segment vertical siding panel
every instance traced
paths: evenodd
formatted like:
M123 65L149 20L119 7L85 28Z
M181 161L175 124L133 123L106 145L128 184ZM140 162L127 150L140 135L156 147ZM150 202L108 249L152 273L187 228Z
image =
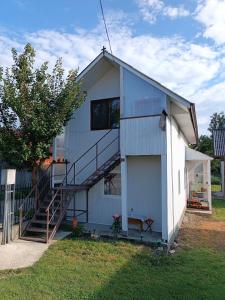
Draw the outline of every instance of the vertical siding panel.
M156 117L146 117L142 118L122 119L121 122L121 137L122 139L121 150L124 155L159 155L165 153L165 132L159 128L159 121L160 117L158 116Z

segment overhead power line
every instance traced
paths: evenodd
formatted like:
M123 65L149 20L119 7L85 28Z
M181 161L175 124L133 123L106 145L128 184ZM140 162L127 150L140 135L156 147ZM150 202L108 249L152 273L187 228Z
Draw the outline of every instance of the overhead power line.
M112 49L109 35L106 22L103 8L102 1L103 0L99 0L101 11L104 24L105 28L105 30L108 41L111 54L112 54Z

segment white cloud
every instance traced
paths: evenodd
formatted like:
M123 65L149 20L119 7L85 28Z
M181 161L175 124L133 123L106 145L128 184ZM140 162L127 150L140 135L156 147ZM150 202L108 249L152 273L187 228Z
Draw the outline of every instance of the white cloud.
M10 50L13 48L17 48L17 49L21 50L21 43L11 38L7 37L7 35L2 35L4 34L0 35L0 66L6 67L7 66L8 66L12 63L12 59Z
M222 82L209 88L206 88L211 80L218 76L225 63L220 57L220 53L216 50L206 45L200 45L192 42L188 42L181 38L177 37L163 38L155 37L149 34L135 35L131 29L118 21L118 23L109 25L110 35L114 54L135 67L188 99L197 103L197 112L200 108L200 120L206 120L210 114L217 110L217 104L222 102L225 87ZM52 67L57 57L63 57L64 65L67 70L73 68L79 67L81 70L89 64L99 53L103 45L107 45L107 41L105 37L104 27L99 23L93 30L89 31L80 28L73 33L69 33L51 30L43 30L31 33L27 33L16 39L11 38L4 33L0 35L0 65L9 65L11 61L10 47L17 47L20 51L25 42L31 42L37 51L37 63L39 64L44 61L49 61ZM208 127L201 123L201 131ZM202 110L202 107L207 107L207 110Z
M183 7L182 6L176 7L165 6L163 12L164 15L170 17L172 19L174 19L180 17L186 17L190 15L190 12Z
M156 22L157 17L160 15L166 16L172 19L175 19L181 17L186 17L190 15L190 12L181 5L177 6L178 7L173 6L169 6L165 5L164 1L160 0L137 0L137 3L144 20L150 23L152 23Z
M203 35L204 37L213 39L216 43L216 44L220 45L225 43L225 1L223 0L199 0L197 8L195 14L195 19L199 22L204 26L204 30Z

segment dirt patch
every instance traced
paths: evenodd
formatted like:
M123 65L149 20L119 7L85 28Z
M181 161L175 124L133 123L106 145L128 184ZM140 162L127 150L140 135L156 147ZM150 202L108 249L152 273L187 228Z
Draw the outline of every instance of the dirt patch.
M211 216L203 215L199 215L194 213L186 212L178 237L179 244L182 248L205 247L218 250L225 250L225 221L217 221L213 220Z

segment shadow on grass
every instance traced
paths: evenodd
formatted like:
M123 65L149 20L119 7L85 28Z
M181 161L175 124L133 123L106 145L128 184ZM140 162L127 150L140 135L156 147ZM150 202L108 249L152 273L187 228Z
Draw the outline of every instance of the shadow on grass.
M225 221L225 199L216 199L216 198L212 200L213 212L212 219L213 219L217 221Z
M165 300L176 299L224 299L225 291L225 252L198 247L178 250L175 256L168 256L156 257L149 247L132 244L128 242L96 241L81 238L59 241L51 245L40 261L30 268L13 272L0 272L0 286L1 294L0 299L46 299L105 300L131 299L138 300L161 299Z
M181 250L174 256L163 256L159 258L155 257L150 249L145 247L144 249L129 259L127 263L122 266L117 272L102 284L102 287L97 290L92 297L88 297L88 299L95 300L108 299L112 300L121 299L131 299L136 300L143 299L163 299L167 300L172 299L224 299L225 289L225 268L224 259L225 257L223 253L218 253L212 250L201 248L185 250Z

